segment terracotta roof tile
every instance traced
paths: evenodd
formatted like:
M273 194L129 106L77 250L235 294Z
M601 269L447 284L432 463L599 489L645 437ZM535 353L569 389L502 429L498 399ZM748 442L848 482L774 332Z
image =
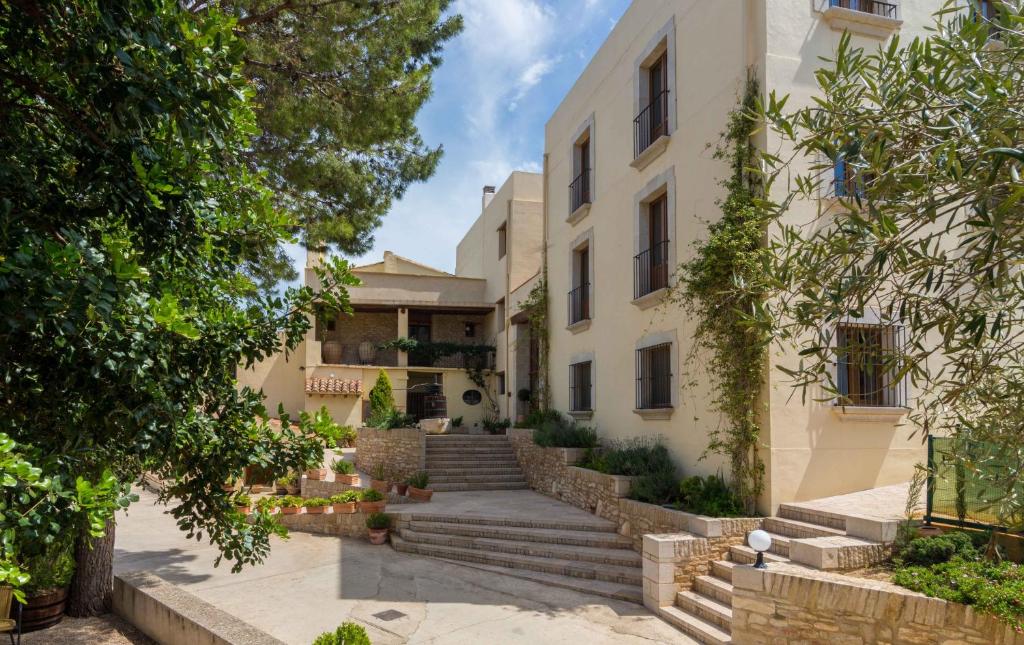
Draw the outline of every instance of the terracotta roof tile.
M305 391L308 394L329 395L360 396L362 393L362 381L355 379L321 378L311 378L306 380Z

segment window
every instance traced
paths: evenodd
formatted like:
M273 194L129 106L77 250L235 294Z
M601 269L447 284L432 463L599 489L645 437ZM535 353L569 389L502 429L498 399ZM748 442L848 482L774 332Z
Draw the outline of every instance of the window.
M497 230L498 238L498 258L500 259L505 257L507 248L507 224L503 223Z
M573 288L568 295L568 320L571 325L591 318L589 293L590 287L590 257L589 244L573 252Z
M574 158L573 162L574 178L570 186L570 214L574 213L585 204L591 203L591 143L589 129L574 147Z
M503 297L501 300L497 301L495 312L495 333L500 333L505 331L505 302Z
M642 208L641 243L647 246L634 259L634 299L667 287L669 272L669 223L667 194L663 193L649 202Z
M835 197L846 198L852 197L857 198L864 198L866 194L866 187L870 185L875 176L872 172L857 168L845 158L840 158L834 162L833 193Z
M897 18L897 4L890 2L885 2L878 0L829 0L829 6L842 8L880 16L893 19Z
M470 338L476 337L476 332L477 324L474 322L465 322L465 337Z
M836 333L836 354L837 386L839 394L838 405L846 405L876 407L905 407L907 403L907 384L905 378L899 379L895 378L899 363L900 353L905 341L904 330L897 326L848 321L838 325Z
M636 350L636 407L641 410L648 409L668 408L672 407L672 400L671 343L664 343Z
M336 327L336 322L335 318L331 317L326 320L326 330L330 332L335 331Z
M506 395L506 389L505 374L506 373L502 372L497 374L498 382L498 395Z
M634 157L638 157L653 143L661 137L669 134L669 85L667 51L663 51L654 61L641 70L646 82L641 86L647 89L641 92L641 109L634 121Z
M579 412L588 411L592 411L592 380L591 375L592 361L585 361L576 363L571 365L569 377L570 383L570 399L571 411Z

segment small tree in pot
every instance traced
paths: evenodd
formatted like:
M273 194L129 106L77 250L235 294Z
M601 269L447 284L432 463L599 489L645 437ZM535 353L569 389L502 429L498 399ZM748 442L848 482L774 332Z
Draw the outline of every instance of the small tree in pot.
M388 532L391 526L391 518L383 512L376 512L369 515L366 521L370 542L376 545L380 545L386 543Z
M408 496L415 501L424 502L430 501L433 491L427 488L429 481L429 474L425 471L419 471L407 479L408 487Z

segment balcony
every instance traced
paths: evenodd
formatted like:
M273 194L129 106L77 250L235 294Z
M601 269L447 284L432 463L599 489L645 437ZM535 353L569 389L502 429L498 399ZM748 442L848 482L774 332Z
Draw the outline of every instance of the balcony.
M896 31L903 24L899 17L898 5L878 0L826 0L822 12L824 19L833 30L850 32L877 38L886 38Z
M574 221L582 218L585 214L584 209L589 208L591 201L591 192L590 188L591 172L590 168L584 168L571 183L569 187L570 219Z
M393 349L380 349L377 342L367 341L359 343L344 343L334 340L326 340L321 343L321 356L323 364L332 365L369 365L385 367L398 367L398 351Z
M634 161L630 164L637 169L642 169L667 146L669 133L669 90L664 90L654 97L648 105L642 109L634 120Z
M590 320L591 316L590 310L589 283L584 283L568 292L568 316L569 326L576 325Z
M634 257L634 300L638 300L668 287L669 269L669 241L665 240L657 243Z

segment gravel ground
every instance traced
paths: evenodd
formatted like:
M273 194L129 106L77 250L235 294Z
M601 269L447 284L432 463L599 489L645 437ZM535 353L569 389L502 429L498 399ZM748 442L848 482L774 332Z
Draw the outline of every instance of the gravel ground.
M89 618L75 618L65 617L62 622L51 628L23 635L22 640L23 645L115 645L156 645L154 641L148 638L133 626L111 613L102 616Z

